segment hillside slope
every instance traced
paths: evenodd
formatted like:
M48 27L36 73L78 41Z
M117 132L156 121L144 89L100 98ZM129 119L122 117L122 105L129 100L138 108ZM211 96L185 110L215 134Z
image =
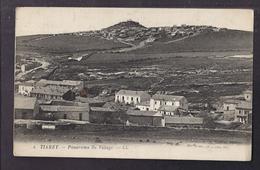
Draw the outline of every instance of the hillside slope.
M253 33L251 32L232 30L225 30L227 31L213 32L209 32L203 33L176 41L168 43L162 42L155 42L149 46L130 52L133 53L169 53L191 51L244 51L248 51L252 52L253 50Z
M99 50L114 49L119 48L128 47L127 45L120 42L112 41L114 40L109 40L94 36L80 36L72 34L58 34L56 35L45 35L29 36L17 37L17 50L22 50L20 49L26 50L26 49L30 50L34 49L35 50L39 50L42 52L46 51L49 52L62 52L66 53L90 50Z

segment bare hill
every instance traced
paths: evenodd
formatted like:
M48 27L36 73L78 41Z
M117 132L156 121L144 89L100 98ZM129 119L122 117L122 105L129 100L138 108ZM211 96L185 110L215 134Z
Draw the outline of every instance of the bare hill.
M128 47L128 45L122 43L117 41L112 40L108 40L97 36L80 36L76 34L58 34L56 35L39 35L27 36L17 37L17 50L37 50L42 52L46 51L47 52L60 52L64 53L69 52L67 53L75 52L92 50L100 50L115 49L119 48Z
M137 22L129 20L129 21L122 22L101 30L60 34L37 35L17 37L16 41L17 43L17 51L29 51L54 53L70 53L87 52L87 51L107 53L112 52L117 53L148 54L152 53L154 54L184 52L192 52L196 51L200 52L221 51L245 51L252 52L253 48L253 33L244 31L235 30L231 30L223 28L218 28L210 26L203 26L186 25L178 26L156 27L146 28Z
M252 52L253 50L253 33L251 32L232 30L225 30L227 31L213 32L207 32L192 36L186 37L182 39L170 42L156 42L150 45L138 50L132 51L132 53L166 53L183 52L187 51L190 52L195 51L199 52L204 51L208 52L213 51L247 51Z

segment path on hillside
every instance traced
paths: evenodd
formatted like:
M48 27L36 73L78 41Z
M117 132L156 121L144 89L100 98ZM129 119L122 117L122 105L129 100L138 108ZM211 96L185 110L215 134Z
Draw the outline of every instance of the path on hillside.
M51 64L45 61L37 59L39 58L34 58L35 60L35 62L41 63L41 65L32 69L28 70L24 72L22 72L17 75L16 74L16 79L19 79L23 76L29 73L31 73L31 72L41 68L45 69Z

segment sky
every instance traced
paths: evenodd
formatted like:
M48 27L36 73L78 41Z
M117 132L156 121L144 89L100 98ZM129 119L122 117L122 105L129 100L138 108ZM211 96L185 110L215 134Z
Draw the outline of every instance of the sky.
M16 10L16 36L40 34L52 34L73 32L95 30L105 28L123 21L130 20L136 21L147 27L164 26L169 26L185 24L190 25L207 25L232 29L251 31L253 31L253 10L247 9L213 9L171 8L90 8L58 7L18 7Z

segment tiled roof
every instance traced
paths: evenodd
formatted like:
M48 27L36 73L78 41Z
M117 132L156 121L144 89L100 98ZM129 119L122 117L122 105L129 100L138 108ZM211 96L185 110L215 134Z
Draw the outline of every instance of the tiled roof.
M233 104L237 104L241 102L241 100L237 99L228 99L224 100L224 103Z
M40 106L41 110L48 112L85 112L89 111L89 107L75 106L70 106L54 105L44 105Z
M60 81L48 80L42 79L36 83L39 85L59 85L63 86L61 85L72 86L76 86L80 85L81 82L79 81L66 80Z
M105 101L97 99L92 98L78 97L80 96L76 97L76 100L75 101L86 103L104 103Z
M15 96L14 99L14 108L17 109L34 109L36 101L37 101L35 97L29 97L19 96Z
M149 101L144 101L136 105L139 106L150 106L150 101L148 100Z
M163 115L159 113L154 111L147 111L133 110L129 110L125 113L128 115L137 116L151 116L160 117Z
M115 94L120 95L126 95L133 96L137 96L148 95L146 96L150 95L146 92L144 91L139 91L125 90L121 90L119 91Z
M241 102L237 104L236 108L239 109L243 109L252 110L252 102L242 101Z
M115 110L109 108L99 107L91 107L91 110L94 111L107 112L115 112Z
M173 101L178 101L186 97L183 96L169 95L156 94L152 96L152 99L158 100Z
M41 94L52 95L61 96L70 90L67 88L61 88L45 87L36 87L38 88L34 88L31 92L31 94L35 93L36 94Z
M162 106L157 110L162 111L167 111L171 112L175 111L180 107L176 106L169 106L166 105Z
M24 83L20 83L19 86L34 86L35 83L33 82L22 82Z
M186 117L182 116L184 117L174 116L165 116L165 123L168 124L166 123L181 124L203 124L203 118L192 117L184 116Z

